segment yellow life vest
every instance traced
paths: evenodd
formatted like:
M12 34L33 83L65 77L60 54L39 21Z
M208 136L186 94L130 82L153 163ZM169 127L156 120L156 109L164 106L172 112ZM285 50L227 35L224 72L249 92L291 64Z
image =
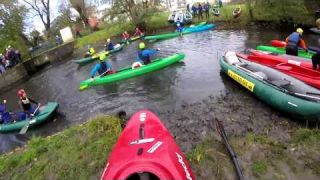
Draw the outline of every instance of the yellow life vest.
M91 56L95 54L95 51L93 47L92 47L89 49L89 53Z

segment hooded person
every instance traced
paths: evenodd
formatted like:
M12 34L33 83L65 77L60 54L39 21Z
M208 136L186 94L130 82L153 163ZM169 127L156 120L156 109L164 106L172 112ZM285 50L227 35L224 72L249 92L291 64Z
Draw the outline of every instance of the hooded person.
M3 103L0 104L0 124L7 124L12 122L12 118L11 114L7 111L6 106L6 100L3 100Z

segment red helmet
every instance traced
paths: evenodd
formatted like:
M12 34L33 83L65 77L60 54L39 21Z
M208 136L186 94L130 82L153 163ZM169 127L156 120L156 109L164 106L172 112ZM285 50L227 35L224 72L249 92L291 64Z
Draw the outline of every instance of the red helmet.
M21 97L25 96L26 94L25 90L24 89L20 89L18 92L18 96Z

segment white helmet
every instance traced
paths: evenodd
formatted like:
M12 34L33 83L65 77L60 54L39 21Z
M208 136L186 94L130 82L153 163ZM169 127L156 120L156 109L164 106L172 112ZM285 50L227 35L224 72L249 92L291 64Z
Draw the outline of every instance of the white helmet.
M109 44L111 40L110 39L109 37L107 40L107 41Z
M9 44L7 48L10 49L11 48L11 44L10 46Z

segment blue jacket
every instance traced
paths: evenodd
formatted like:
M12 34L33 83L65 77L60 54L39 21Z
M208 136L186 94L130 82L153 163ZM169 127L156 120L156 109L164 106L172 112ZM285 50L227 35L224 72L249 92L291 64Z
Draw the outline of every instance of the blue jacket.
M91 71L90 76L93 78L97 72L101 75L102 74L109 70L109 71L112 70L112 66L110 62L109 61L109 60L104 61L106 62L101 62L95 65L93 69Z
M4 104L0 104L0 123L2 123L6 124L11 122L12 118L12 117L9 112L6 111L6 108Z
M106 49L109 50L113 50L114 48L114 46L112 42L106 44Z
M296 45L298 45L301 39L301 35L299 33L295 32L294 32L289 36L288 41L288 43L292 43Z
M143 50L138 52L137 62L138 61L142 62L144 63L148 61L150 61L150 56L157 54L158 51L157 50L145 49Z

